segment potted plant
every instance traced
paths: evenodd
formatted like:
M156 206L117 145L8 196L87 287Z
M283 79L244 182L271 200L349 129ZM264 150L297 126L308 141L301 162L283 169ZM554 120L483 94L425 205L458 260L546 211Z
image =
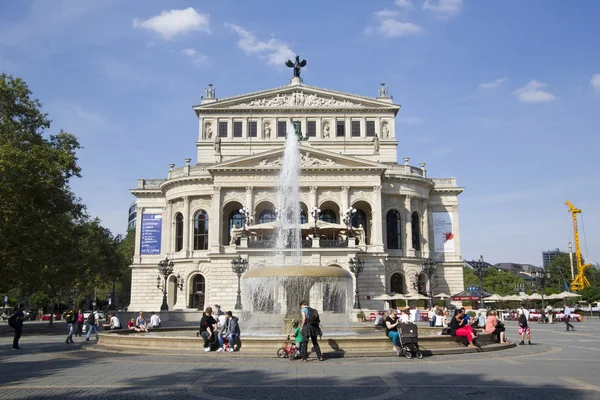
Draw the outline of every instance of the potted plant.
M361 310L358 314L357 312L357 318L358 322L364 322L364 318L365 316L363 312Z

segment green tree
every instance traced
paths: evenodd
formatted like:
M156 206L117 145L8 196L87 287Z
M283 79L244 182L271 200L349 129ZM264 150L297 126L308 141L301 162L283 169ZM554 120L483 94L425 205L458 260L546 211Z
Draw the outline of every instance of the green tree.
M74 136L62 131L55 135L45 135L46 130L50 128L48 116L40 111L41 104L33 95L24 81L1 73L0 80L0 277L0 291L17 287L25 293L31 293L42 286L40 275L55 277L60 267L66 236L62 230L70 231L70 225L82 215L84 207L69 189L69 182L72 177L81 175L75 151L81 147Z
M551 274L551 278L549 283L547 283L547 287L552 288L561 292L566 290L570 290L569 286L571 282L571 273L570 260L569 255L565 253L561 253L554 258L552 262L548 266L548 270ZM577 274L576 265L575 266L575 274ZM573 259L574 263L576 263L575 258Z

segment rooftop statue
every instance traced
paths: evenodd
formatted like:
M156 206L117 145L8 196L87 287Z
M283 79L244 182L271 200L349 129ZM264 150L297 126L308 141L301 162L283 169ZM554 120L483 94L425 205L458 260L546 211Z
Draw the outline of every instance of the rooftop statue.
M301 68L306 66L307 63L306 60L299 61L299 56L295 56L295 62L290 61L289 59L286 63L286 67L287 66L294 69L294 77L300 78L300 76Z

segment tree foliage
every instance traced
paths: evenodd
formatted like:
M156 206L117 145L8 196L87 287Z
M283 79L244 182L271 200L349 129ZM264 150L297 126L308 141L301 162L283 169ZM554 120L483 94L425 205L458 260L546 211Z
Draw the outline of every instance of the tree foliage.
M503 271L493 268L488 268L487 273L483 280L483 286L485 291L491 293L503 296L514 294L514 289L517 284L524 283L524 279L510 272ZM479 279L471 269L467 267L463 268L464 283L465 287L472 286L480 286L480 282Z
M76 137L61 130L58 134L46 134L52 124L47 115L41 111L41 103L34 98L26 82L1 73L0 78L0 277L0 292L18 292L20 299L29 298L29 304L41 306L72 301L76 303L105 296L105 286L119 285L124 302L129 299L130 277L129 267L133 254L133 233L129 232L125 238L116 237L97 220L86 215L84 206L71 190L69 184L71 179L80 175L76 151L81 148Z

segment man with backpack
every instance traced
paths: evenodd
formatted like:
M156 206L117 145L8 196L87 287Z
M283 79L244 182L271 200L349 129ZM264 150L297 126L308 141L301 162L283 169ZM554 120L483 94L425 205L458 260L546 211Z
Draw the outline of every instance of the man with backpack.
M317 336L322 336L322 332L320 326L320 318L317 310L312 308L307 305L306 301L302 301L300 305L302 317L302 327L301 331L303 336L303 340L301 352L303 362L307 362L308 352L308 340L311 339L314 351L315 351L319 361L324 361L317 339Z
M19 340L21 336L24 316L24 314L22 310L23 306L22 304L18 304L13 313L8 319L8 323L15 331L12 350L20 350L19 344Z
M89 340L93 330L96 336L96 340L98 340L98 324L100 317L98 313L97 308L95 308L93 312L89 314L87 321L86 321L89 327L89 328L86 335L86 341L90 341Z
M72 336L74 332L74 325L76 322L76 313L74 309L70 309L63 314L63 316L68 326L68 333L67 337L65 341L66 344L74 343Z

